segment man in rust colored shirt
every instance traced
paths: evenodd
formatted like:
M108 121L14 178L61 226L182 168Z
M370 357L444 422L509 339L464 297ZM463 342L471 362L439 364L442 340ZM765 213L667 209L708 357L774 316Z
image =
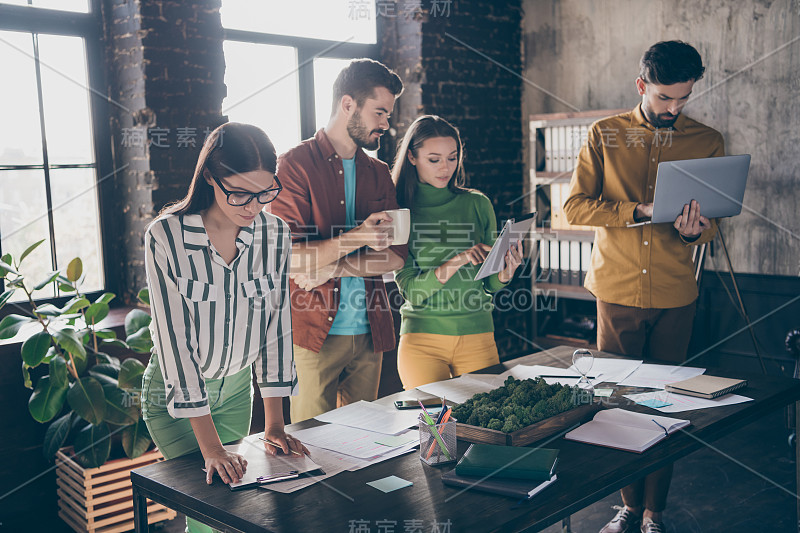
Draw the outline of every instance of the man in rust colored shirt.
M403 86L399 77L379 62L367 59L353 60L338 76L333 87L333 110L328 124L315 135L279 157L277 174L284 191L272 204L272 212L285 220L293 231L292 262L290 270L294 353L300 393L291 398L291 422L297 422L355 401L376 399L383 353L395 346L394 326L382 275L403 266L408 252L406 245L392 246L392 217L384 211L398 208L395 191L387 164L367 155L362 149L375 150L389 127L388 120Z
M652 216L658 162L724 156L723 138L719 132L681 114L695 83L704 73L701 56L693 47L678 40L655 43L642 57L636 87L643 101L632 111L597 121L591 126L586 143L582 146L563 210L569 223L596 227L592 263L584 285L597 297L598 329L598 349L639 358L678 362L685 360L691 334L698 292L692 260L692 246L710 241L716 233L716 222L703 216L698 202L686 205L673 224L652 224L627 227ZM672 474L672 464L621 490L624 506L600 532L615 533L638 531L645 533L663 533L662 515Z

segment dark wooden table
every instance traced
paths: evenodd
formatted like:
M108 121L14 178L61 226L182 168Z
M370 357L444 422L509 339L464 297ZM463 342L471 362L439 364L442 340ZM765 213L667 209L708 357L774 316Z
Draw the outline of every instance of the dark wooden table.
M260 489L232 492L218 480L211 486L206 484L201 469L203 461L199 452L135 470L131 473L133 490L136 532L147 531L145 498L149 498L224 531L295 533L309 531L337 532L376 531L382 532L431 531L438 522L440 530L452 533L494 531L539 531L616 491L642 476L689 454L774 410L800 400L800 380L756 375L732 376L726 371L709 369L708 374L747 378L750 384L742 393L756 401L729 406L667 415L691 420L692 426L672 435L641 455L554 438L544 445L560 449L558 481L531 500L518 505L513 499L475 491L464 491L443 485L440 474L453 465L436 468L422 464L416 452L386 461L355 472L345 472L292 494L282 494ZM559 347L509 362L508 366L519 363L569 366L572 348ZM413 486L385 494L365 484L392 474L413 482ZM641 389L619 388L607 403L643 412L652 410L632 404L620 395ZM385 404L397 399L415 397L414 393L402 392L377 401ZM319 424L315 420L289 426L290 431ZM482 371L486 373L501 373L506 367L501 364ZM467 443L459 443L459 454L463 453Z

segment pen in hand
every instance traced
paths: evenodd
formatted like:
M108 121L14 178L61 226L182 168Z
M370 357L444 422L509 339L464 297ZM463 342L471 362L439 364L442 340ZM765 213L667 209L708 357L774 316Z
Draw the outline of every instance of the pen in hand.
M260 437L258 439L282 451L282 447L278 444L267 439ZM302 455L302 454L294 450L290 449L290 453L296 455Z

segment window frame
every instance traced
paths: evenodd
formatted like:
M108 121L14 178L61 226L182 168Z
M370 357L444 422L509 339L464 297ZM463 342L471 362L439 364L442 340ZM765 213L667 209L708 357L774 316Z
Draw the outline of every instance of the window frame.
M98 221L102 260L103 288L84 294L91 300L105 292L120 294L120 268L110 258L115 257L118 246L116 240L118 224L113 212L116 208L113 180L103 179L109 177L116 171L112 155L108 86L105 68L106 58L101 6L103 0L89 0L89 13L82 13L27 6L0 4L0 31L11 31L77 37L84 41L92 138L95 164L52 165L44 158L42 166L48 184L50 169L77 168L94 168L97 183ZM0 318L12 313L23 313L30 314L32 310L29 302L9 302L0 311ZM36 304L49 303L62 306L74 294L60 294L56 296L35 298ZM31 165L4 165L0 172L19 170L31 167ZM52 215L49 215L50 240L56 247ZM53 200L49 196L47 200L49 209ZM4 253L0 239L0 256ZM51 261L55 255L51 247ZM66 268L66 262L62 261L62 268ZM2 290L7 289L3 281Z
M365 57L374 59L378 57L379 43L354 43L274 34L223 28L223 39L238 42L281 46L294 48L297 53L297 65L300 119L300 128L301 140L313 137L316 132L316 115L314 73L314 59L319 58L352 59Z

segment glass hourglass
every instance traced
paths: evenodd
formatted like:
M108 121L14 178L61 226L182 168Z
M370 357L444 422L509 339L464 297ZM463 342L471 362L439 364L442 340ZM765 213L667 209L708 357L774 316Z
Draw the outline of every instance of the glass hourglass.
M587 376L593 365L594 357L590 350L584 349L576 349L573 353L572 359L573 367L582 375L577 384L578 388L591 390L593 387Z

